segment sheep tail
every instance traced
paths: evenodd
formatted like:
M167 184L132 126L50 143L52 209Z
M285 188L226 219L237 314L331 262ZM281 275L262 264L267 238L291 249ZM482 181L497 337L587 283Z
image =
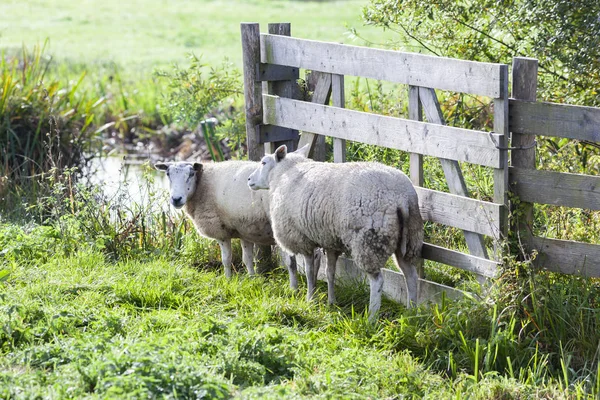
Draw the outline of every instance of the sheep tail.
M420 258L424 235L423 228L423 223L418 206L411 207L407 202L403 202L399 207L397 211L400 225L400 233L399 248L402 258L408 261L415 261Z

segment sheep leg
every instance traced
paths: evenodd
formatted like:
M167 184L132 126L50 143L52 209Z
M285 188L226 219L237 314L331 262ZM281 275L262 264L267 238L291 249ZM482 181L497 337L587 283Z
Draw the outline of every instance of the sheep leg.
M290 286L293 290L297 290L298 288L297 266L296 256L292 255L289 255L288 264L287 268L289 273Z
M407 287L407 294L408 300L407 307L410 308L417 304L418 294L418 290L419 278L418 273L416 267L409 262L403 259L399 251L395 255L395 259L397 263L404 275Z
M338 253L332 250L326 250L327 262L327 272L328 294L328 304L334 304L335 302L334 284L335 280L336 263L339 255Z
M254 245L252 242L241 240L243 262L247 269L249 276L255 275L254 265L253 261Z
M380 271L376 273L369 273L368 275L370 286L370 293L369 316L369 322L375 322L376 318L381 305L381 301L383 285L383 276Z
M222 262L225 270L225 274L226 278L231 278L232 274L232 257L231 240L220 240L218 241L221 251Z
M307 300L312 300L315 290L315 284L314 261L314 251L308 254L304 254L305 266L305 270L308 288L307 293Z

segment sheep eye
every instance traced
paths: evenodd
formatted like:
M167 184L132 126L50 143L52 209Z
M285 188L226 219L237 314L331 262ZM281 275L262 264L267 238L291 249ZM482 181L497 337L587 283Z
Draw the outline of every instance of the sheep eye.
M263 161L262 160L261 165L266 165L266 163L267 162Z

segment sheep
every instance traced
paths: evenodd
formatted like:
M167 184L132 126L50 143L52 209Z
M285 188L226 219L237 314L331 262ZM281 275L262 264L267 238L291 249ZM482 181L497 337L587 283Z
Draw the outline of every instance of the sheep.
M420 256L423 240L423 222L419 209L417 193L409 178L399 170L377 163L358 162L337 164L316 162L307 158L308 145L290 154L285 145L277 148L275 152L262 158L260 166L248 177L248 185L252 190L269 189L270 212L275 241L287 252L304 255L308 288L307 299L312 299L315 288L315 277L312 253L315 248L322 247L326 253L327 265L328 303L335 303L334 286L335 269L338 256L343 252L350 253L357 266L366 272L370 282L369 320L374 321L380 307L383 278L381 271L389 257L393 254L406 279L409 307L417 302L419 276L416 269L423 262Z
M231 238L241 238L242 258L249 275L255 275L253 263L254 244L261 245L275 245L269 215L268 195L261 193L254 193L248 189L246 182L250 173L257 167L258 163L246 161L227 161L209 164L183 162L154 164L157 170L165 171L170 181L170 203L177 209L182 209L194 224L200 235L217 240L221 250L221 255L226 277L230 278L232 274L232 261ZM297 288L295 257L289 264L291 288Z

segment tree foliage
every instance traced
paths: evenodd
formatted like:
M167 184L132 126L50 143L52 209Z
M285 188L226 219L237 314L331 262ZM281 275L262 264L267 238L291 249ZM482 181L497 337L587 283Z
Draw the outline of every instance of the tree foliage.
M596 0L463 0L459 1L437 0L372 0L363 10L363 17L366 23L395 31L400 35L395 47L410 50L418 49L431 54L479 61L512 64L512 57L533 57L539 59L539 72L538 95L542 100L600 106L600 83L600 3Z

